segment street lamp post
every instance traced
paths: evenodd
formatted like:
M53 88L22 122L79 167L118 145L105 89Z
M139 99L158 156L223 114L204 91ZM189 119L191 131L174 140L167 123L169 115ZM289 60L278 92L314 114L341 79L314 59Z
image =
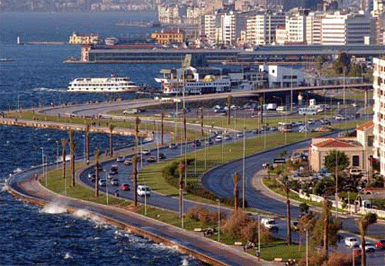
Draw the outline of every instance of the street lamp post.
M309 245L308 240L308 231L309 230L305 229L306 235L306 266L310 265L309 264L309 247L308 243Z
M220 199L215 200L218 202L218 242L220 242L220 226L221 228L220 221L221 223L220 219L221 221L220 217L221 219L220 212L221 212L220 205Z
M45 158L44 151L44 147L41 147L42 155L42 176L44 179L45 173L45 163L44 156Z
M106 204L109 205L109 199L108 188L108 184L107 180L108 180L107 172L106 170L102 170L105 172L106 187Z
M242 194L243 210L245 207L245 133L246 131L244 127L243 138L243 175L242 182L243 180L242 184L243 188L242 189Z

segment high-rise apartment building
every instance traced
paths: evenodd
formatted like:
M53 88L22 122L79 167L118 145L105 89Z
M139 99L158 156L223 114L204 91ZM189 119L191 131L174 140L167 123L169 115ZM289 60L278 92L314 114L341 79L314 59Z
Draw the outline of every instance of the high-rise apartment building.
M208 43L213 44L217 42L217 16L215 15L205 15L204 18L204 34Z
M296 9L298 8L291 10L289 14L286 17L286 23L287 41L290 43L305 43L306 41L306 18L309 12L309 10L303 9Z
M385 174L385 59L375 58L373 60L373 73L374 81L373 85L374 91L373 93L374 105L373 109L374 113L373 120L374 126L373 133L374 137L374 141L373 145L375 150L374 155L380 162L380 174L384 176Z
M327 14L322 20L322 45L364 45L365 37L372 37L371 30L372 18L364 14L343 14L338 11L333 14Z
M321 43L322 37L321 39L322 33L322 20L324 16L324 13L320 12L310 12L306 18L306 41L307 45L320 45Z
M246 28L246 42L250 44L257 45L262 45L271 44L275 42L276 28L279 27L285 26L285 14L282 12L276 12L269 11L265 12L260 12L256 14L251 16L247 19Z
M228 45L232 45L235 44L236 38L236 20L235 15L234 13L230 11L229 13L225 13L220 15L220 28L219 35L220 33L219 39L218 37L220 43Z

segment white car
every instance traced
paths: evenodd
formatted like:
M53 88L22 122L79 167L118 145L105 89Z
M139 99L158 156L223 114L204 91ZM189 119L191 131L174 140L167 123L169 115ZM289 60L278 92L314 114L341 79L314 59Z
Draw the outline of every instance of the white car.
M142 150L142 154L145 155L150 155L151 153L151 151L149 150Z
M125 156L118 156L116 160L116 162L124 162L125 160Z
M262 218L261 220L261 224L265 227L271 231L278 231L278 226L276 220L271 218Z
M145 196L148 197L150 196L150 188L146 185L138 185L137 188L137 192L138 196L145 197Z
M357 247L359 246L359 242L358 238L354 237L348 237L346 238L345 239L345 246L352 248Z
M216 136L215 141L216 142L222 142L223 139L222 136L218 135L220 136Z
M365 251L368 252L374 252L376 251L376 247L374 243L368 242L366 242L365 245ZM360 245L361 250L362 249L362 245Z

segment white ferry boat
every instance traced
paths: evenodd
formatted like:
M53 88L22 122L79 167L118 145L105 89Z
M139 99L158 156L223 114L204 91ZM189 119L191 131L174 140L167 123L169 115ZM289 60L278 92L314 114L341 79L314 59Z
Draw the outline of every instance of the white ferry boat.
M100 93L135 92L139 90L139 87L132 81L127 77L112 77L108 78L77 78L70 82L68 88L68 92L81 92Z

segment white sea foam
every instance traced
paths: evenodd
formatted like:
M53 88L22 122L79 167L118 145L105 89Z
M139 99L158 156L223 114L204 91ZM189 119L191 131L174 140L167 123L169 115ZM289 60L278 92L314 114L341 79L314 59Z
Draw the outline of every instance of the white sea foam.
M183 258L182 262L182 266L188 266L189 264L188 260L186 259L188 258Z
M32 89L32 91L39 92L66 92L66 88L54 88L38 87L40 88L36 88Z
M55 214L64 213L68 212L67 208L64 206L53 203L43 206L45 207L39 211L42 213Z
M65 252L64 259L70 259L74 258L70 255L71 254L67 252L66 254Z
M23 170L20 168L15 168L17 169L13 170L13 173L21 173Z

